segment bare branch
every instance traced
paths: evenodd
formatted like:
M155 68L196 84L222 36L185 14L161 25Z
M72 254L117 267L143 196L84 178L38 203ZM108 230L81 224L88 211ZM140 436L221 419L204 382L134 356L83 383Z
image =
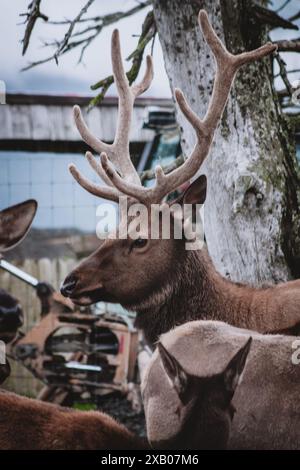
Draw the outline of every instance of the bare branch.
M299 133L300 131L300 114L291 113L287 113L285 114L288 119L290 123L293 127L295 131L295 132Z
M297 39L289 40L280 40L275 43L278 45L278 51L281 52L300 52L300 38L295 38Z
M279 27L286 29L291 29L298 30L298 26L294 24L289 20L287 20L278 15L276 12L260 6L255 3L251 8L251 13L256 20L258 22L264 25L266 25L271 29Z
M57 62L58 57L63 55L78 47L82 47L78 62L81 62L84 54L87 48L91 43L101 32L103 28L132 15L149 5L151 1L147 0L132 8L124 12L117 12L101 16L97 16L93 18L82 18L83 15L88 9L94 0L89 0L76 17L72 20L67 20L56 22L52 21L47 24L63 24L70 25L62 41L56 41L57 47L55 53L43 59L29 64L22 69L22 71L28 70L38 65L54 60ZM74 26L84 22L91 22L91 24L79 31L74 32ZM89 33L92 33L88 36L85 36ZM77 38L77 41L72 39Z
M140 37L136 48L130 55L126 60L132 60L132 65L130 69L126 74L130 85L134 82L140 70L141 65L145 49L148 43L155 37L156 33L156 27L154 19L153 11L150 11L147 15L144 21L142 28L142 32ZM112 74L91 86L91 90L96 90L100 88L101 92L94 98L90 101L89 109L101 103L101 102L110 86L115 82Z
M76 24L80 19L87 11L94 1L95 0L88 0L88 1L81 10L71 23L67 32L64 37L64 38L62 42L55 53L54 56L55 61L58 62L58 58L61 54L67 45L72 35L74 28Z
M298 70L298 68L296 69L286 70L286 73L289 74L296 73L300 72L300 67ZM275 75L274 74L274 78L278 78L280 75L280 73L279 73Z
M161 168L165 174L171 173L174 170L179 167L183 164L185 159L183 155L179 155L173 162ZM140 173L140 178L142 183L145 181L151 180L155 178L155 169L150 169L144 171Z
M103 23L102 22L106 23L107 21L111 24L129 16L139 11L147 6L151 5L152 0L147 0L139 2L138 1L138 5L124 12L120 11L105 15L101 16L97 16L85 18L82 18L76 22L78 23L97 22ZM56 25L63 25L70 24L72 20L66 19L61 21L50 21L49 24Z
M40 8L41 0L34 0L29 3L28 8L28 12L23 14L20 14L20 16L25 16L27 17L25 21L27 24L25 31L23 41L22 39L23 46L22 51L22 55L26 55L25 54L28 48L30 40L35 24L39 17L45 21L48 21L48 17L42 13L41 14Z
M289 18L289 21L295 21L299 19L300 17L300 9L298 12Z
M276 10L276 13L278 13L286 7L291 1L292 0L285 0L281 6Z
M293 92L291 83L289 81L286 70L286 64L277 51L274 54L274 55L279 67L280 75L284 83L289 95L291 96Z

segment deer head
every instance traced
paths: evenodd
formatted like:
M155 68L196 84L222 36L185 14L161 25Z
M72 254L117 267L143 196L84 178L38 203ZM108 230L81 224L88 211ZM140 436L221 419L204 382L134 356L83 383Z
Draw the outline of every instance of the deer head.
M214 375L204 376L192 375L185 370L180 363L180 358L177 358L167 350L161 342L158 343L158 350L160 361L152 361L144 377L142 388L143 399L146 419L148 439L152 447L164 449L226 449L230 434L231 424L235 410L231 402L242 375L251 344L252 338L250 337L244 346L240 348L228 363L223 371ZM167 380L162 381L161 369ZM193 357L192 361L203 360L202 358ZM174 402L174 394L178 397ZM209 357L204 359L209 361Z
M162 203L167 195L194 177L209 152L215 132L225 107L236 72L242 65L264 57L276 49L275 45L267 44L254 51L233 55L227 51L211 27L206 12L201 10L199 14L199 22L204 36L214 55L216 64L216 75L211 99L205 116L202 120L196 115L187 102L181 90L175 89L175 96L178 106L196 131L196 144L191 154L180 167L166 175L159 165L155 171L155 184L151 187L143 187L131 160L129 152L129 133L133 107L135 98L149 87L153 74L151 57L147 56L147 66L145 76L139 84L130 86L123 68L118 31L113 31L111 52L113 73L119 96L119 109L116 135L112 145L103 142L93 135L87 127L78 106L74 106L74 117L77 128L84 141L101 156L97 161L90 152L85 153L88 163L104 182L106 186L97 185L86 179L74 165L70 165L70 172L78 183L89 193L118 203L120 196L128 196L128 208L137 202L148 208ZM186 255L185 238L177 239L171 235L169 239L153 239L150 235L150 221L145 233L137 239L132 237L129 230L125 237L109 237L101 243L97 251L79 265L65 280L61 288L62 294L71 298L76 304L85 305L101 300L121 303L128 308L138 310L141 306L145 307L159 292L168 290L168 281L172 273L178 273L177 267L181 266ZM206 196L206 177L202 175L196 179L176 203L183 206L190 204L203 204ZM122 234L124 229L121 222L117 232ZM175 224L173 216L171 223ZM172 202L168 207L173 208Z

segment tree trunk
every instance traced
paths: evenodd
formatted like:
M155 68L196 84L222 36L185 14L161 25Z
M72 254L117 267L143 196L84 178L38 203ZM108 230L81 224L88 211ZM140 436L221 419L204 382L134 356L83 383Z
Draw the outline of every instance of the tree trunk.
M279 108L272 86L271 59L267 58L258 62L242 67L237 76L224 115L209 156L201 169L208 176L208 194L205 206L205 230L209 252L217 269L234 280L259 284L266 281L281 281L300 276L300 240L299 183L296 166L294 139ZM200 8L205 8L218 35L230 51L235 53L256 48L267 41L265 34L252 18L251 0L153 0L155 17L164 56L165 64L172 91L176 86L183 90L192 107L200 116L204 116L212 90L215 69L212 55L202 36L197 19ZM182 143L184 152L187 156L195 143L194 131L181 113L177 113L182 132Z

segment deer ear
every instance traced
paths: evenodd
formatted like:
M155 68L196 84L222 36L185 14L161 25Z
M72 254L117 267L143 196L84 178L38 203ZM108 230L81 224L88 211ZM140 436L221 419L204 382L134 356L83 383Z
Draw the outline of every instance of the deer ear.
M5 251L13 248L25 237L30 227L36 213L37 207L37 202L34 200L27 200L27 201L20 203L5 209L0 212L0 251Z
M161 359L163 367L173 387L176 391L180 399L182 400L187 390L188 382L188 374L184 370L180 364L171 353L166 350L162 343L158 342L158 349Z
M192 182L190 186L188 187L183 196L183 203L186 204L202 204L204 203L206 199L207 187L207 179L205 175L200 175L196 180Z
M0 384L2 384L9 376L11 372L11 370L9 362L8 361L4 364L0 364Z
M233 396L237 386L239 384L246 362L248 354L249 353L252 340L251 336L246 343L235 355L230 361L225 369L223 373L224 382L226 390Z

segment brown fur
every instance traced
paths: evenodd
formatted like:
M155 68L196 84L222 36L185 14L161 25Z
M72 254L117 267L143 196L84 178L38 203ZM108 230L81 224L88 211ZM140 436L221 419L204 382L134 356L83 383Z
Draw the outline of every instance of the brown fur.
M78 411L18 396L14 394L2 391L0 395L0 449L27 450L69 450L140 449L146 448L146 443L141 439L135 436L111 417L101 412L92 411L88 412Z
M163 449L226 449L230 435L231 423L235 412L232 402L235 391L243 372L252 341L251 336L229 361L224 370L219 373L206 376L191 374L181 365L181 359L176 352L176 357L164 347L162 343L158 343L160 361L152 362L152 367L147 374L147 380L143 379L143 394L147 423L148 436L152 447ZM168 407L167 418L174 412L175 422L171 423L167 420L168 430L162 423L164 414L160 411L165 408L158 407L154 417L152 403L161 397L163 402L170 392L170 385L176 393L178 406L174 407L171 399ZM168 379L168 384L163 382L163 389L158 386L157 377L161 378L162 368L164 375L163 379Z
M190 251L185 250L185 240L148 240L148 247L142 251L131 249L132 240L106 240L98 250L76 268L66 279L65 284L71 279L76 279L76 286L70 295L73 301L80 304L87 304L102 300L120 303L127 308L137 312L136 326L143 330L149 343L153 344L161 334L168 331L175 326L191 320L202 319L222 320L236 326L255 330L262 333L287 330L291 333L300 321L300 280L291 281L270 287L256 288L233 282L223 277L216 271L206 250Z
M300 408L299 400L300 364L293 363L292 356L297 350L296 357L299 358L299 344L295 350L294 340L298 341L295 337L280 335L263 335L247 330L233 327L222 322L210 321L194 321L180 326L162 336L160 340L168 351L173 354L187 373L202 378L208 378L221 374L232 357L252 336L252 343L242 379L235 392L232 403L235 409L228 445L228 449L299 449L300 441L299 412ZM178 434L184 430L191 433L196 429L195 425L190 429L184 429L183 424L184 412L179 416L177 412L179 401L178 396L170 384L163 369L157 348L145 373L142 384L148 439L154 441L168 440L170 448L176 442ZM202 448L207 431L198 425L198 449ZM223 428L218 426L209 431L216 436ZM200 409L199 402L192 412L192 416L196 415ZM201 403L206 396L198 396Z

